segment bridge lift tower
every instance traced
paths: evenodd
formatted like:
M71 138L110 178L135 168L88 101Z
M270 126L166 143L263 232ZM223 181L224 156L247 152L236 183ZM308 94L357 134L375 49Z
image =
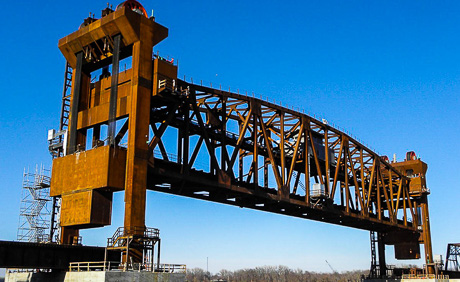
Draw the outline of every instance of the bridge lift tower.
M146 189L201 199L351 227L377 232L380 274L385 275L385 245L394 245L396 259L420 259L420 244L424 245L426 263L430 264L432 260L426 181L425 180L426 164L411 154L404 162L392 163L377 154L344 132L308 115L253 97L187 82L177 77L177 65L153 54L153 47L168 36L168 29L147 16L144 8L137 1L129 0L117 6L115 11L105 8L100 19L88 18L79 29L59 41L59 48L72 69L72 75L68 130L64 143L65 153L54 158L50 194L61 199L60 226L60 244L71 244L81 229L99 227L111 224L112 194L118 191L125 191L124 237L140 238L148 229L145 224ZM135 242L124 255L123 261L142 262L142 242ZM120 62L124 59L131 59L131 68L120 71ZM208 162L205 170L197 167L197 157Z

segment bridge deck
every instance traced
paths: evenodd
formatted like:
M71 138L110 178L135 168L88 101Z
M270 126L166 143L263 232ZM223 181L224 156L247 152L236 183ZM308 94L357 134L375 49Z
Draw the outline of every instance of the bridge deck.
M254 189L253 185L243 182L228 185L220 183L215 175L198 170L192 170L186 175L182 173L182 166L173 162L168 162L161 159L155 159L155 166L149 168L148 181L148 189L161 192L232 205L307 219L336 224L361 229L388 232L392 230L405 231L409 233L414 233L413 229L404 227L404 223L400 220L392 226L378 219L377 216L372 214L367 216L362 215L359 211L353 212L354 211L346 212L345 208L332 202L326 198L318 198L311 204L306 203L304 197L293 194L291 194L288 201L280 201L276 189L260 187Z

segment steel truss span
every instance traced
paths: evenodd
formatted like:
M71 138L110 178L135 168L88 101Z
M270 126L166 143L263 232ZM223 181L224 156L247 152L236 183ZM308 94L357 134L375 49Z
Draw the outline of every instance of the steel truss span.
M149 145L150 155L148 181L148 189L277 213L326 222L362 229L388 232L392 230L415 232L418 213L414 201L409 197L408 178L376 154L349 136L325 123L304 114L255 98L196 85L177 80L175 91L164 91L152 99L152 111L150 115L150 125L153 133ZM168 146L172 142L163 142L169 129L174 127L178 145ZM206 167L200 167L200 163L206 163Z

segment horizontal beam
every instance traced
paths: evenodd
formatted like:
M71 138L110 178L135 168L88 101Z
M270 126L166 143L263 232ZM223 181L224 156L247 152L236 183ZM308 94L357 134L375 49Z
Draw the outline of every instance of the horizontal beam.
M256 190L242 185L236 185L221 183L220 184L214 176L208 173L191 169L188 175L180 174L180 165L176 165L159 159L154 159L155 166L149 168L148 177L148 185L147 189L167 193L243 207L287 215L345 226L364 230L383 231L387 232L392 231L399 231L411 233L418 231L413 226L405 226L401 220L393 224L388 217L388 221L380 220L374 215L364 215L352 211L347 212L340 206L332 204L328 207L320 206L304 202L303 197L292 195L286 199L281 199L274 189L260 187ZM248 202L236 200L239 198L248 199L253 199ZM171 187L165 187L164 183L169 183Z
M6 241L0 241L0 268L19 268L42 269L52 269L63 270L68 269L70 262L99 261L104 261L105 247L80 246L64 245L38 243ZM119 261L120 252L109 251L108 254L107 261Z

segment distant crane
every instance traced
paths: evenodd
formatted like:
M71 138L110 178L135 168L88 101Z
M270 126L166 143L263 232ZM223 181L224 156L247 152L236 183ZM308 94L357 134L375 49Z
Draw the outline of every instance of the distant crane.
M327 260L325 260L328 265L333 272L334 274L338 273L331 265Z

